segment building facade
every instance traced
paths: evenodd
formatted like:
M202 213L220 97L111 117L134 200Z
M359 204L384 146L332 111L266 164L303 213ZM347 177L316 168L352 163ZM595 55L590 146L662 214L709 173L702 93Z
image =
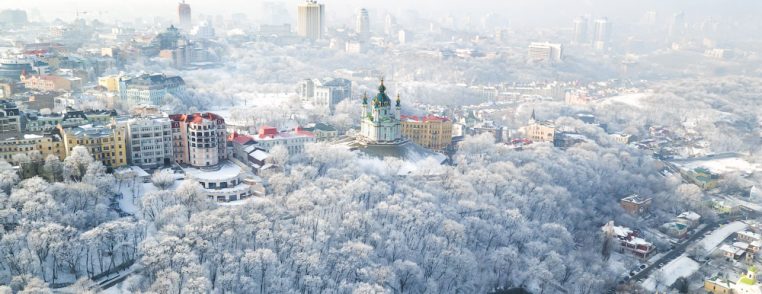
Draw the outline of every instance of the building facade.
M356 21L355 30L357 34L363 37L367 37L370 33L369 16L367 9L363 8L361 8L358 12Z
M594 48L599 50L604 49L608 47L610 38L611 30L611 24L607 18L600 18L595 20L594 24L593 45Z
M298 6L297 33L299 36L313 40L317 40L322 39L325 31L325 18L324 5L320 4L313 0L309 0Z
M313 133L298 128L293 131L281 132L276 129L275 127L264 126L260 127L258 135L254 138L257 142L257 146L269 152L275 145L282 145L287 149L290 155L298 154L304 151L305 144L317 142L315 136Z
M64 144L59 136L54 134L38 135L33 135L29 134L19 138L11 138L0 141L0 158L4 159L15 164L18 164L12 161L13 155L23 153L28 155L34 151L39 151L44 159L49 155L53 155L57 157L62 161L66 155Z
M178 3L178 17L180 29L181 28L185 30L190 30L192 26L191 12L191 8L189 4L185 3L185 0L184 0L180 3Z
M528 57L530 61L536 62L553 63L557 63L562 61L563 49L561 44L545 42L541 43L537 42L532 42L528 49Z
M21 81L27 89L30 89L42 91L80 91L82 88L82 79L76 77L68 78L70 77L65 77L49 75L38 75L28 76L21 75Z
M171 124L173 147L173 153L175 162L195 166L212 166L217 165L220 161L228 158L227 149L227 134L225 121L221 116L211 113L196 113L194 114L175 114L169 116Z
M426 116L401 116L401 128L403 137L408 139L423 147L434 150L444 150L452 141L452 122L449 118L430 115Z
M131 78L121 79L119 87L120 96L120 100L124 103L132 105L146 104L162 106L165 102L165 98L167 94L180 95L185 88L185 82L180 76L168 76L164 74L144 74L137 77Z
M363 96L362 106L361 137L369 144L395 144L402 141L401 124L401 107L399 94L393 107L391 100L385 92L387 90L382 79L378 89L379 93L369 102L367 96Z
M15 137L19 137L21 134L21 113L15 103L3 99L0 103L0 139Z
M169 119L165 117L139 117L127 120L127 144L129 152L128 157L130 164L149 169L172 163L174 159L173 152L173 148L172 125Z
M624 198L620 199L620 206L628 213L632 215L640 215L645 213L649 211L652 203L652 198L645 197L635 194Z
M337 104L342 101L351 97L352 89L352 82L349 80L341 78L334 78L314 86L314 95L313 102L316 107L333 112Z
M540 121L536 120L535 112L533 111L528 125L524 127L524 132L527 138L535 142L555 142L556 131L556 127L553 121Z
M69 156L75 146L85 146L94 159L100 161L106 166L115 167L122 166L128 164L127 158L126 145L127 128L126 124L118 123L113 123L109 125L91 124L65 129L59 126L59 133L63 134L64 148L67 156Z

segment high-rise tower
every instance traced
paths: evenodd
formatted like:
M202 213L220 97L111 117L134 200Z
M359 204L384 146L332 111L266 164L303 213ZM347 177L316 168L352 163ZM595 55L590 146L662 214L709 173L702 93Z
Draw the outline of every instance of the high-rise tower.
M594 29L593 40L593 44L594 48L598 49L602 49L606 48L609 44L610 37L611 31L611 24L608 19L604 17L605 18L600 18L595 20Z
M574 31L573 42L576 44L581 44L587 41L588 32L587 28L588 24L588 20L585 16L581 16L574 19Z
M297 33L300 36L314 40L322 39L325 28L325 20L324 5L320 4L313 0L309 0L298 6Z
M192 28L191 13L191 8L189 4L185 3L185 0L184 0L180 3L178 3L178 9L179 27L187 31L191 29Z
M370 32L369 23L369 17L368 12L365 8L361 8L358 12L357 18L356 21L356 31L358 35L363 36L368 36Z

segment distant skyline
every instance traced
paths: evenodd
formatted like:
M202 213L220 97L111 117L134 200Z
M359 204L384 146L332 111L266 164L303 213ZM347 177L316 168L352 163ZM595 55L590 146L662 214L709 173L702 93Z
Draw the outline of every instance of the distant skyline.
M720 18L730 16L737 19L752 18L762 12L762 1L754 0L735 0L725 1L703 0L687 0L665 1L653 0L635 1L613 0L582 0L578 1L558 0L480 0L476 6L475 1L459 0L450 1L430 0L407 1L403 0L376 1L366 0L348 1L344 0L325 0L317 2L326 4L327 18L352 18L359 8L367 8L371 13L371 19L382 17L372 12L387 11L398 14L408 10L413 10L421 17L436 20L449 14L468 15L475 17L493 13L503 16L515 23L535 25L544 24L554 25L572 22L574 16L585 14L609 16L614 23L619 19L626 21L636 20L649 10L657 10L662 21L677 11L685 11L687 20L712 16ZM103 0L3 0L2 9L11 9L15 8L29 10L31 18L35 16L32 10L38 11L40 16L49 21L58 18L65 20L73 19L77 11L87 12L88 18L92 17L107 20L119 19L129 21L139 17L146 19L157 17L176 19L178 0L133 0L127 1ZM266 1L232 0L185 0L192 6L194 15L228 16L234 13L244 13L253 17L259 13L260 4ZM303 0L272 0L270 2L283 2L295 21L296 7Z

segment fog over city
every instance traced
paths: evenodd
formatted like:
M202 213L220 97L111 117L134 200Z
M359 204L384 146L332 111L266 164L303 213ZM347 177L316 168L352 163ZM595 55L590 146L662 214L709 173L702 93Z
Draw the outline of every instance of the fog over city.
M0 10L0 293L716 293L762 293L758 274L762 262L762 1L488 0L476 1L216 0L2 0Z

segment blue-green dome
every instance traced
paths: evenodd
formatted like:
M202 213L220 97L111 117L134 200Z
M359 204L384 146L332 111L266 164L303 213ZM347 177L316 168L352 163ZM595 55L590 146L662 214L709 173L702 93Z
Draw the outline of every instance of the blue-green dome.
M385 92L386 88L382 78L380 86L378 87L379 93L373 98L374 106L390 106L392 101L391 100L386 94Z

